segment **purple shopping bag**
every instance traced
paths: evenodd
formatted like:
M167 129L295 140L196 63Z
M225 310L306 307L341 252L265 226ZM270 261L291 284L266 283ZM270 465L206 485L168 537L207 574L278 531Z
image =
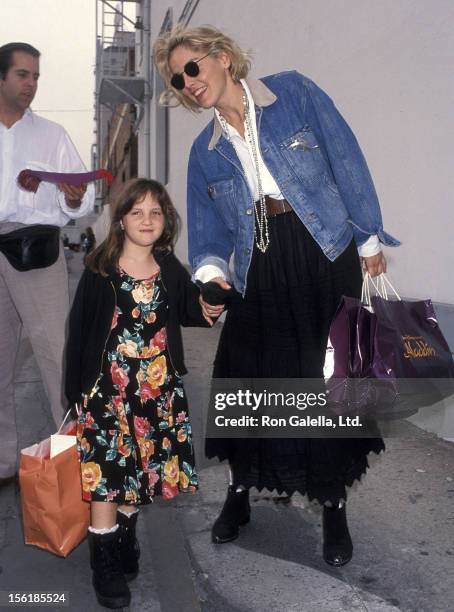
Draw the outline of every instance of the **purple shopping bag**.
M366 308L359 299L346 296L342 296L341 300L330 327L328 346L324 370L325 378L329 379L334 378L341 379L355 377L367 376L369 371L372 358L372 351L376 322L376 318L373 312Z
M454 393L454 364L451 352L438 324L432 302L428 300L411 302L398 299L391 300L378 296L368 298L369 307L360 300L343 296L330 328L325 375L330 406L338 414L354 413L367 414L378 417L397 418L413 414L423 406L429 406Z
M454 365L452 355L447 343L439 327L434 308L430 299L422 301L387 300L377 296L372 296L371 301L376 320L376 327L374 335L373 356L371 364L371 374L378 378L392 377L397 378L454 378Z
M331 324L325 361L324 374L330 407L336 414L363 414L377 403L375 381L371 379L371 365L373 361L373 352L376 323L375 314L365 307L360 299L343 296ZM386 392L387 400L386 405L394 404L396 392L392 384ZM381 392L383 397L385 392L385 385L381 383Z

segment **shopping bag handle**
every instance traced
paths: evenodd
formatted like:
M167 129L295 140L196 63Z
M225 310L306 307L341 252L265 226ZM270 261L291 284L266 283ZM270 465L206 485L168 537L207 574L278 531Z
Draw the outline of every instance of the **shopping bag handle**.
M70 414L71 414L72 408L70 408L65 415L63 420L57 432L55 433L60 434L61 431L63 427L67 421ZM77 402L73 405L75 406L77 415L79 416L81 412L80 408Z
M373 285L377 293L380 297L384 297L378 287L372 280L368 272L365 272L363 280L362 288L361 293L361 303L368 306L372 306L371 305L370 282Z
M391 283L386 273L382 273L380 276L383 288L385 291L386 295L388 295L386 287L387 284L388 286L400 302L402 300L400 296Z
M397 292L385 273L382 273L373 279L367 271L364 276L361 294L361 303L371 305L370 292L370 283L374 287L378 296L386 300L389 300L388 287L392 291L399 301L401 301L401 297Z

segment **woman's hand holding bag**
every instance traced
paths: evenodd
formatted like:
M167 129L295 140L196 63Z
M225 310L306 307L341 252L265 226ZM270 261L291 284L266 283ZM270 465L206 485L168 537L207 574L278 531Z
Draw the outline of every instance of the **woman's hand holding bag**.
M330 328L325 374L331 407L338 413L367 413L373 416L400 417L414 413L421 407L431 405L454 393L454 364L451 352L439 327L434 308L430 299L417 301L402 300L385 274L372 279L367 272L364 279L361 301L344 295Z

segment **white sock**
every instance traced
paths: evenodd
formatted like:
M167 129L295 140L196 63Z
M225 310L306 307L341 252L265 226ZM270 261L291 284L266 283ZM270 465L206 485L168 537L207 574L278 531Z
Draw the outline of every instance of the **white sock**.
M88 531L95 534L101 534L114 533L118 529L119 525L117 524L110 528L102 528L98 529L94 528L91 526L88 527Z

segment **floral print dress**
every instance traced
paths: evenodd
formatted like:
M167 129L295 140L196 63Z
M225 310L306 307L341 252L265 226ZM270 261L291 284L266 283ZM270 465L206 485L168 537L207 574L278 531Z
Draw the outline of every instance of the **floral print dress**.
M187 404L182 381L173 368L166 341L167 296L159 272L145 280L137 280L120 270L112 280L117 297L110 335L105 347L101 374L91 393L79 418L77 437L81 464L83 498L88 501L104 501L122 504L147 504L158 494L170 500L181 491L194 491L198 485Z

